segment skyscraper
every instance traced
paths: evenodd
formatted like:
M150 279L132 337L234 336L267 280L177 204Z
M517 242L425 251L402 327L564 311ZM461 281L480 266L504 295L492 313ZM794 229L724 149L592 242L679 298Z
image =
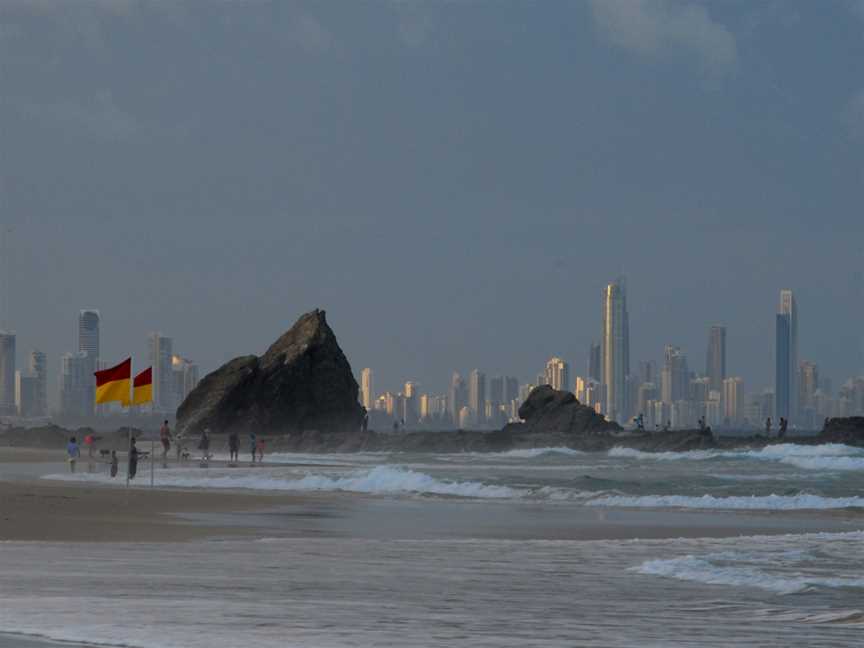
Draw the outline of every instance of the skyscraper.
M739 377L730 377L723 380L723 397L722 401L723 407L723 419L730 424L734 424L740 421L742 417L743 403L743 379Z
M469 400L468 405L476 421L479 422L485 419L486 383L485 374L478 369L473 369L469 376Z
M361 404L366 408L367 412L372 410L375 397L374 392L374 379L373 370L370 368L364 368L361 373Z
M488 394L488 401L492 404L493 408L497 408L501 405L506 402L504 395L505 391L504 386L504 378L500 376L495 376L490 379Z
M629 319L626 301L626 290L621 279L605 286L603 297L603 305L601 369L601 382L603 393L604 413L609 420L623 422L627 415L627 405L626 378L629 373Z
M689 371L686 356L678 346L666 345L664 353L664 364L661 374L661 400L668 404L689 399Z
M799 404L799 412L805 409L814 409L815 405L815 394L819 387L818 367L815 363L803 360L800 364L798 386L799 384L799 392L798 396Z
M454 425L458 426L461 409L466 406L467 400L467 389L461 376L458 372L454 372L452 376L448 396L448 413L449 413Z
M519 382L516 377L506 376L504 380L504 393L503 402L508 403L519 398Z
M601 345L592 342L589 349L588 372L588 378L599 383L601 379L601 366L602 358Z
M793 421L797 418L798 391L797 387L798 361L798 336L797 303L791 290L785 289L780 292L780 301L778 313L776 317L776 345L775 354L776 368L775 391L775 414L778 419L782 417Z
M173 412L177 407L174 389L173 368L173 340L158 333L151 333L148 338L148 347L153 376L153 401L155 409L164 412Z
M173 399L178 408L199 383L199 368L197 364L185 358L176 355L172 357L172 369Z
M556 357L552 357L547 362L545 368L545 383L549 385L554 389L562 391L570 391L572 388L569 371L569 365L563 359Z
M0 331L0 415L14 415L16 410L15 391L16 357L16 333Z
M35 377L37 384L36 404L35 409L35 416L40 417L48 415L47 394L47 359L45 353L35 349L31 352L29 364L29 371L31 376Z
M62 417L76 419L85 418L93 415L94 409L94 393L89 378L93 376L90 371L92 360L86 352L66 353L61 358L60 391L60 412Z
M78 351L87 353L92 359L94 363L94 371L98 370L98 362L100 358L100 327L101 317L98 310L87 309L79 311L77 332L78 342Z
M710 390L722 391L723 387L723 382L726 377L726 329L724 326L714 325L709 330L709 336L706 360L706 370L705 375L710 379Z

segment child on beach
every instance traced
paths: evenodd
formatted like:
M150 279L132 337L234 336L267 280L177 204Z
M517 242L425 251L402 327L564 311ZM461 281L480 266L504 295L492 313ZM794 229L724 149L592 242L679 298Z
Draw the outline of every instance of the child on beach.
M75 437L71 437L66 449L71 472L74 473L77 459L80 457L80 449L78 445Z
M117 476L118 470L118 458L116 452L116 450L112 450L111 455L110 472L110 476L113 478Z

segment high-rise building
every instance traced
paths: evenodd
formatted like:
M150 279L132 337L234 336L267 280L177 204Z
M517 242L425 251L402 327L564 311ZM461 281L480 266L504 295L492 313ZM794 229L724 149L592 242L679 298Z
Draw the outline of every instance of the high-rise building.
M709 337L706 358L706 370L705 375L710 379L710 390L722 391L723 387L723 382L726 377L726 329L724 326L714 325L709 330Z
M15 393L16 353L16 338L15 333L0 330L0 415L6 415L10 416L16 414Z
M36 377L27 375L17 369L15 376L15 399L16 413L19 417L26 418L33 418L37 416L38 390L38 383Z
M361 404L370 412L373 408L373 403L375 398L374 389L374 376L372 368L364 368L361 373Z
M503 377L499 376L495 376L490 379L489 384L488 402L495 408L506 402L504 392L505 382Z
M100 358L100 327L101 317L98 310L88 309L79 311L77 331L78 345L78 352L85 352L93 359L94 365L94 371L98 369L98 362Z
M448 396L448 412L452 420L454 425L459 425L459 419L462 408L466 406L468 398L467 392L467 388L461 376L458 372L454 372L452 376Z
M60 412L62 417L76 419L90 417L94 414L95 384L90 379L92 375L92 359L87 352L66 353L61 358L60 389Z
M175 355L172 358L173 394L173 400L178 408L199 383L199 368L197 364L188 359Z
M736 424L741 420L743 412L743 379L739 377L730 377L723 380L723 418L730 424Z
M30 355L29 368L30 375L36 379L37 383L37 396L36 411L34 416L39 417L47 416L48 412L47 395L47 361L46 354L34 348Z
M173 412L177 407L174 385L173 366L173 340L158 333L151 333L148 338L148 347L153 379L153 401L155 410L163 412Z
M666 345L664 352L664 364L661 374L661 400L666 403L672 403L689 398L689 371L686 356L678 346Z
M815 363L807 361L801 361L799 368L799 375L798 380L799 392L798 396L799 404L799 411L807 409L814 409L815 405L814 400L816 391L819 389L819 382L818 367Z
M570 391L572 387L570 379L569 365L563 359L556 357L552 357L547 362L545 368L545 383L551 386L553 389L561 391Z
M628 411L627 401L626 378L629 373L629 319L626 300L626 290L622 279L607 285L604 290L603 301L601 371L601 382L603 391L604 413L609 420L622 422L626 419Z
M478 369L473 369L469 375L468 398L468 405L476 421L481 423L485 418L486 384L485 374Z
M657 373L657 367L655 361L639 361L639 384L650 383L659 383L659 377Z
M509 403L519 398L519 394L520 388L518 379L515 377L507 376L504 380L504 392L503 403Z
M776 345L775 354L776 368L775 391L775 418L783 417L794 422L797 416L798 392L797 386L798 364L798 318L796 301L791 290L785 289L780 292L780 303L776 321Z
M602 372L601 367L602 358L601 345L592 342L589 349L588 370L588 378L599 383L601 380L601 376Z

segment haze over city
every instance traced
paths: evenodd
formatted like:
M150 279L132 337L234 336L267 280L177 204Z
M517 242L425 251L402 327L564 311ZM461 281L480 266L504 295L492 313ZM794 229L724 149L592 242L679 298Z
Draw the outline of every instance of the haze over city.
M602 287L622 273L627 277L632 362L661 359L666 344L681 346L694 370L702 371L709 325L727 326L728 374L743 376L749 390L774 386L774 317L780 289L794 289L800 310L800 359L816 361L835 386L864 371L861 191L864 125L864 11L861 4L617 2L554 3L541 12L517 2L317 3L49 3L14 0L0 6L0 108L2 201L0 220L11 226L7 325L18 333L19 367L32 346L47 352L53 397L60 353L74 349L77 311L97 307L102 315L102 358L144 357L146 334L160 330L206 373L235 355L261 351L304 310L325 306L358 378L361 367L374 366L381 391L414 379L430 392L445 392L452 371L474 368L531 381L550 356L561 356L581 375L591 341L599 341Z

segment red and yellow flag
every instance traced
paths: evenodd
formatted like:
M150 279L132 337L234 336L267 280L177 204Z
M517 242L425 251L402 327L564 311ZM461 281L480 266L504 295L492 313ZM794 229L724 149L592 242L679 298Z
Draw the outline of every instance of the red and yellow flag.
M130 394L132 362L130 358L112 368L95 372L96 380L96 404L112 402L119 402L125 406L129 406Z
M139 405L152 402L153 398L152 367L143 371L135 376L133 386L133 405Z

